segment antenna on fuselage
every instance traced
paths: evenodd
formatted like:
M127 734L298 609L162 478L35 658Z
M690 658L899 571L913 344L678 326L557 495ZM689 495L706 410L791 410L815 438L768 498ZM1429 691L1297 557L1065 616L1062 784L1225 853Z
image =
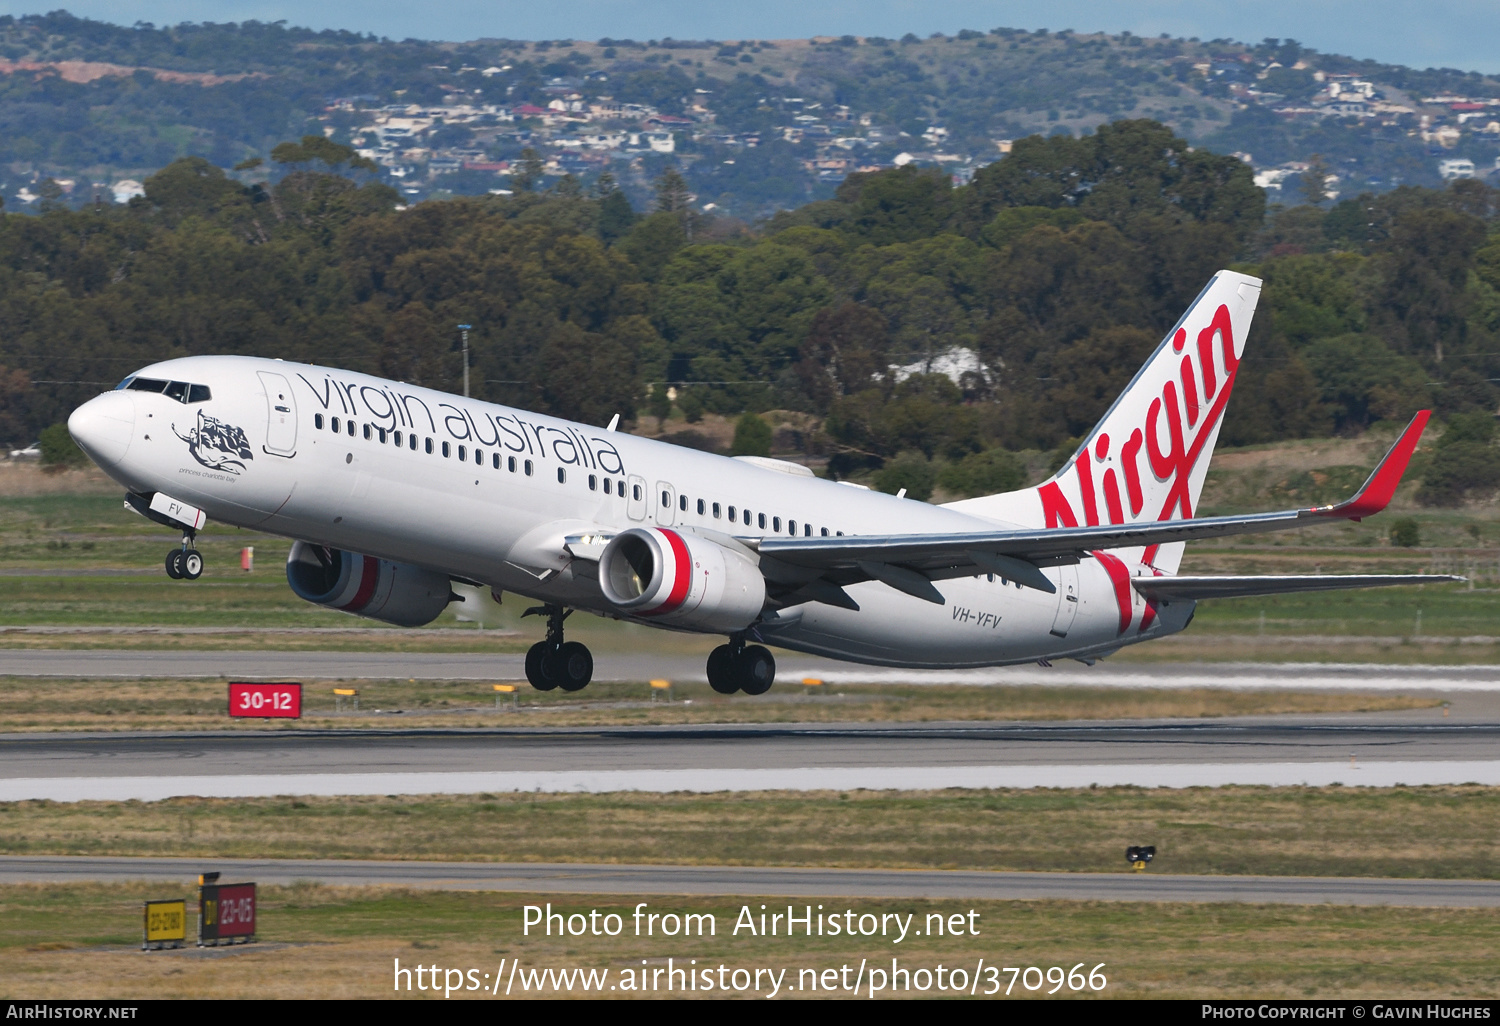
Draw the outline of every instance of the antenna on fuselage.
M463 394L466 398L470 396L469 353L468 334L472 326L468 324L460 324L456 326L460 329L462 336L463 374Z
M605 430L608 432L614 432L619 424L620 416L617 412L612 418Z

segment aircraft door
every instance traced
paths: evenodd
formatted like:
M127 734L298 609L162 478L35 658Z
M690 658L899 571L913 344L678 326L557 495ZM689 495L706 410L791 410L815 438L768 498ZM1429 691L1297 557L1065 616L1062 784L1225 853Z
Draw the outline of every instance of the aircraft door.
M674 523L677 501L674 487L667 482L658 482L654 490L653 501L655 508L655 519L659 526L670 526Z
M628 479L627 514L631 520L639 521L644 519L647 511L648 489L645 479L639 476L632 475Z
M264 449L267 453L287 457L294 457L296 449L297 423L296 406L292 390L286 378L279 373L259 371L258 375L266 394L268 418L268 428Z
M1078 564L1065 564L1057 568L1059 572L1058 587L1058 606L1050 633L1054 636L1061 638L1066 637L1072 626L1077 613L1079 600L1078 587Z

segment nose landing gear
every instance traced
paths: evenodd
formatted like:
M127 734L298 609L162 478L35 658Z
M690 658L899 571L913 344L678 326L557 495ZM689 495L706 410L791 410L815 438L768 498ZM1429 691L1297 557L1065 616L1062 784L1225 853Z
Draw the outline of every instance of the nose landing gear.
M533 645L527 652L525 665L528 681L538 690L547 691L559 688L572 693L581 690L591 682L593 666L592 655L586 646L577 642L565 642L563 632L563 622L573 611L554 605L529 608L523 615L545 615L548 619L546 639Z
M759 645L746 646L744 635L734 635L728 644L717 647L710 654L707 664L707 672L711 688L718 693L726 695L741 691L749 695L761 695L770 690L775 678L775 660L770 651Z
M168 552L165 559L165 569L168 576L175 580L197 580L202 574L204 566L203 556L192 545L196 532L188 531L183 534L181 547Z

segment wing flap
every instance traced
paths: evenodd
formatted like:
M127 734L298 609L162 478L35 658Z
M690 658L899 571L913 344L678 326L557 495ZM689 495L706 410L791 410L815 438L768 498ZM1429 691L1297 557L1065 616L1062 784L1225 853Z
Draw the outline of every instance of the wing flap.
M1168 601L1240 597L1319 591L1455 582L1465 578L1452 575L1304 575L1300 576L1174 576L1134 578L1131 583L1142 596L1151 601Z

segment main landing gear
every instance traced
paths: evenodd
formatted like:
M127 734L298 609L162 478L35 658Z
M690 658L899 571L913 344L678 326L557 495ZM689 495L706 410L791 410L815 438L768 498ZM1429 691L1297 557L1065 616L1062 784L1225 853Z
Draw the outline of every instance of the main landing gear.
M573 612L555 604L530 608L522 616L543 615L548 617L546 639L533 645L527 652L525 663L527 679L538 690L547 691L559 688L569 692L579 691L589 684L592 676L593 660L588 648L581 643L564 641L563 622Z
M204 564L202 555L192 546L196 533L190 530L183 534L181 547L168 552L165 559L165 567L167 575L174 580L196 580L202 575Z
M746 646L744 635L734 635L728 644L717 647L710 653L707 663L707 673L710 685L715 692L728 695L740 691L750 695L760 695L769 691L775 679L775 661L770 651L759 645Z

